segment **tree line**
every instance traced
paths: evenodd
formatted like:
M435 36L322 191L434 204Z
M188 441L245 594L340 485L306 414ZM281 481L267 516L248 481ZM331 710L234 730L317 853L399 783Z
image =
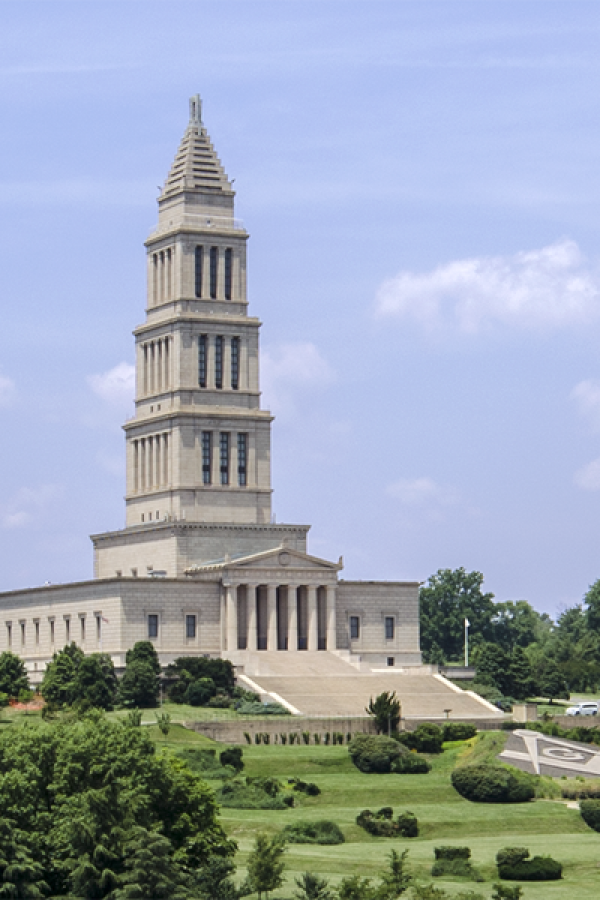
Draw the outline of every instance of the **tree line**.
M420 611L421 645L424 661L435 664L461 663L464 659L465 619L469 622L470 661L477 667L477 683L484 695L497 693L518 700L537 695L552 698L568 697L570 692L597 691L600 686L600 579L590 586L580 602L562 612L555 621L546 613L539 613L526 600L495 602L494 593L483 591L483 573L461 569L439 569L420 589Z

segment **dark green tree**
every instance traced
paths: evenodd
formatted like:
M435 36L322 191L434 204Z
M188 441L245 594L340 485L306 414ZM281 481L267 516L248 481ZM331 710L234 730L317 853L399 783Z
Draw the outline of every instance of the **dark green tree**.
M511 652L516 646L524 648L537 641L543 640L550 632L552 625L552 621L548 615L538 613L530 604L523 600L515 601L496 602L492 621L494 642L502 647L507 652Z
M78 697L75 685L77 672L84 657L84 652L73 642L64 647L62 651L55 653L51 662L46 668L40 691L46 702L56 707L69 706L76 702Z
M41 900L47 892L48 886L43 879L43 870L41 865L33 859L28 836L16 829L8 819L0 819L0 898L10 898L16 900Z
M464 657L464 623L466 617L470 623L469 635L472 647L483 641L492 641L494 637L493 617L495 613L494 594L482 592L483 575L476 571L467 573L463 567L455 570L442 569L428 579L427 584L419 591L420 603L421 647L428 661L430 652L441 650L446 661L461 661Z
M316 875L310 872L306 872L300 878L294 879L299 891L294 892L294 897L298 900L333 900L334 896L329 888L327 880L320 878Z
M476 663L476 682L486 684L496 687L501 694L509 695L511 684L509 675L510 655L501 647L489 641L478 646L473 656Z
M122 705L128 707L153 708L158 705L160 686L159 678L150 662L135 658L126 664L126 668L118 686L118 702Z
M73 684L74 693L77 701L86 700L91 706L107 710L113 709L116 695L117 681L113 663L109 655L96 653L86 656L81 660L74 677Z
M168 839L154 831L139 827L133 827L128 832L123 845L123 873L119 879L120 886L115 889L110 900L173 900L189 900L196 895L190 891L190 878L174 861L172 844Z
M407 863L408 851L404 850L401 854L395 850L391 850L388 856L388 868L383 874L381 884L378 890L378 897L382 900L393 900L405 893L411 884L412 878L407 869Z
M208 859L206 863L194 872L194 885L200 900L240 900L240 892L236 887L231 877L235 870L233 862L228 858L214 856Z
M268 897L269 893L283 884L283 873L285 866L283 858L286 848L285 842L279 834L269 838L265 833L260 833L256 837L253 849L250 853L247 860L248 884L252 892L258 893L259 900L261 900L263 893Z
M5 651L0 654L0 693L5 693L10 698L17 698L21 690L28 690L30 686L25 666L22 660L10 651Z
M542 677L540 684L540 690L541 696L548 698L550 704L552 704L554 699L569 699L569 691L564 677L560 670L554 661L550 660L547 665Z
M391 692L382 692L375 699L371 698L366 709L367 713L374 718L377 731L378 734L385 733L390 734L398 730L401 714L401 704L396 695L395 691Z
M587 608L585 612L587 628L600 634L600 579L599 579L589 586L588 590L584 596L583 601Z
M136 661L149 664L156 675L159 676L161 672L161 668L159 658L156 649L151 641L137 641L133 647L128 650L126 654L126 666Z
M537 687L530 662L523 648L519 645L515 645L509 658L509 662L507 676L507 695L517 700L524 700L537 694Z

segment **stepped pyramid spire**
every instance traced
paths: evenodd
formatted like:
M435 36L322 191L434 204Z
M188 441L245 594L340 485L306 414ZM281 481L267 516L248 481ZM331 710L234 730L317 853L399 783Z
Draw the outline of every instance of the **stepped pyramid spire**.
M161 199L186 191L231 192L231 185L201 119L201 102L199 94L190 98L190 119L162 192Z

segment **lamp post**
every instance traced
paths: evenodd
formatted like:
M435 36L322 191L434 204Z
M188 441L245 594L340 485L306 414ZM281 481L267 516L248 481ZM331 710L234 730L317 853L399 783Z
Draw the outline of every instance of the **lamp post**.
M468 667L469 654L468 637L468 630L470 626L470 621L466 618L464 620L465 640L464 638L465 654L465 667Z

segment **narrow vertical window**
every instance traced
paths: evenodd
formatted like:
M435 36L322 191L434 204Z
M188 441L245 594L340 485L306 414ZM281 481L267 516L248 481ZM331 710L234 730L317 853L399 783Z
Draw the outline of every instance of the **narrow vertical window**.
M40 638L40 626L39 621L34 622L35 632L35 644L39 646Z
M152 639L158 637L158 614L149 614L148 617L148 637Z
M195 295L198 299L202 297L203 260L203 252L204 248L201 246L196 246L195 251Z
M350 624L350 640L356 640L359 638L360 630L360 621L358 616L350 616L349 624Z
M55 637L55 623L54 619L51 619L49 623L50 629L50 643L54 645Z
M101 643L102 637L102 619L101 615L96 615L96 636L98 643Z
M198 383L201 388L205 388L207 383L207 334L201 334L198 339Z
M239 337L233 337L231 340L231 386L233 390L238 390L239 386L239 370L240 348L240 342Z
M212 436L211 432L202 432L201 438L202 460L202 476L203 484L207 485L212 483Z
M394 617L390 616L385 616L385 640L394 640Z
M220 481L221 485L229 485L229 433L220 433Z
M26 639L26 626L25 622L21 622L20 624L21 636L21 646L25 647Z
M223 381L223 362L224 340L223 336L217 336L215 340L215 387L218 389L222 389Z
M70 643L70 618L66 616L65 621L65 637L66 643Z
M7 631L7 644L9 648L12 646L12 623L6 623Z
M81 635L81 642L85 642L86 636L85 621L85 617L80 617Z
M226 300L231 300L232 296L232 264L233 256L232 249L225 249L224 262L225 263L224 270L224 291Z
M237 437L238 461L238 484L241 486L246 486L247 482L247 434L240 433Z
M196 615L186 615L186 639L196 639Z
M210 247L210 295L211 299L217 299L217 277L218 255L218 247Z

